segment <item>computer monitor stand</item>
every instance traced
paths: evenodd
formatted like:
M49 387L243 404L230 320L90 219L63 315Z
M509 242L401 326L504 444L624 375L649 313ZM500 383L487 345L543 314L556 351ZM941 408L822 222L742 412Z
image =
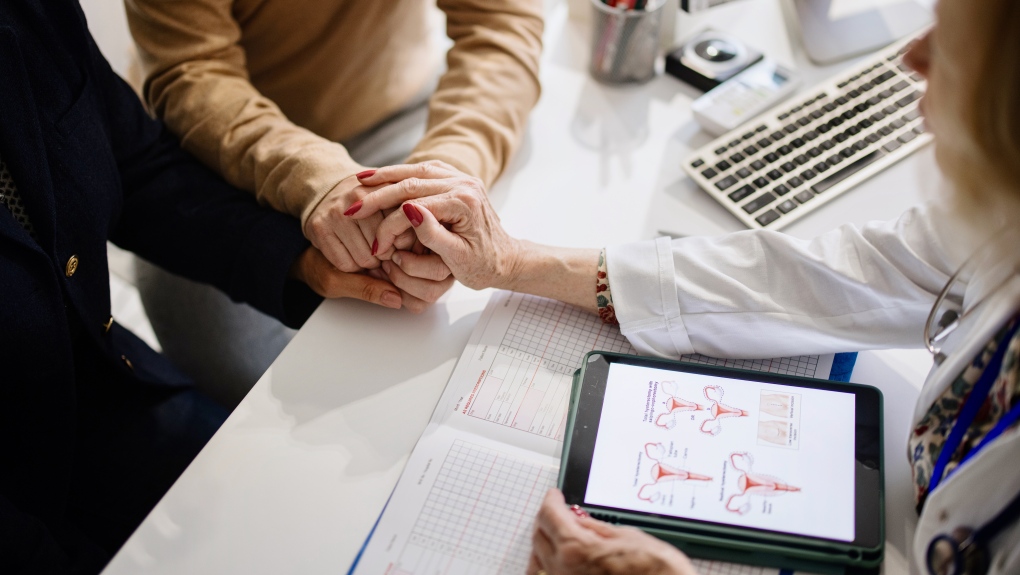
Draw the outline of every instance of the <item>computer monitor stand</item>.
M864 10L853 11L843 16L833 15L832 6L835 0L793 0L800 24L804 47L811 60L819 64L828 64L875 50L930 24L933 18L932 11L927 2L915 0L902 0L891 3L887 2Z

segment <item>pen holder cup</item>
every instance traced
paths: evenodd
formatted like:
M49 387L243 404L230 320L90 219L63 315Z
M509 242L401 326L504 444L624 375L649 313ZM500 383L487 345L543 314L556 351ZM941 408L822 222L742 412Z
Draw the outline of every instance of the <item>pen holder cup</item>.
M646 82L654 77L659 50L662 15L666 0L648 0L644 8L631 10L609 6L601 0L590 0L593 8L592 29L592 50L589 70L592 76L600 82L614 84Z

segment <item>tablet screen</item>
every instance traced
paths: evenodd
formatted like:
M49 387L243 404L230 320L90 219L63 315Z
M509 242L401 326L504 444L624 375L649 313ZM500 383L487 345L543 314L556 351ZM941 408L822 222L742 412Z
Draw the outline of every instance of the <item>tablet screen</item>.
M849 542L855 540L855 394L612 363L609 372L584 500L586 504Z

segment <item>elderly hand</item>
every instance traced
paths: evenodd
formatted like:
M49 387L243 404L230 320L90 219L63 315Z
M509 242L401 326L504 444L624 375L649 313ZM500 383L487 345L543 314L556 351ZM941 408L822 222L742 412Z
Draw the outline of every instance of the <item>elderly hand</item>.
M629 527L618 527L590 518L583 511L577 514L568 509L562 494L556 489L548 491L537 518L533 541L533 549L527 570L527 575L536 575L543 572L549 575L697 575L695 570L687 557L674 547L639 530Z
M351 218L360 221L376 218L382 210L402 207L384 218L376 231L379 253L389 250L395 239L412 227L421 243L440 256L455 277L467 286L476 289L488 287L509 287L514 278L522 249L521 244L504 231L479 179L468 176L441 161L430 161L418 164L392 166L378 169L372 174L361 177L360 182L375 189L348 209ZM407 260L407 252L397 251L394 259Z

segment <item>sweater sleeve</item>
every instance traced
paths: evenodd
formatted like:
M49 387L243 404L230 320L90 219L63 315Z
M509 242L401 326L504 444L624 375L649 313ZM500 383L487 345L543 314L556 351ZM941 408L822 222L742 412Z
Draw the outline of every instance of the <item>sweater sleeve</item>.
M194 0L187 2L152 0L126 0L129 25L139 50L147 78L142 92L151 110L180 138L182 147L220 174L230 183L255 194L259 201L301 219L302 224L326 194L342 180L362 170L342 145L330 141L292 123L275 104L253 86L247 73L245 52L240 43L241 29L231 13L232 0Z
M923 326L935 298L959 263L941 243L938 220L930 210L919 206L892 222L871 223L860 228L847 225L809 241L766 230L740 232L718 237L665 238L607 249L607 268L621 330L640 352L670 357L694 352L716 357L763 358L923 345Z
M429 116L426 134L408 158L409 163L438 158L491 185L504 169L520 142L529 113L540 95L539 62L542 46L543 21L541 0L439 0L438 5L446 14L448 35L455 43L446 56L448 67L429 103Z

